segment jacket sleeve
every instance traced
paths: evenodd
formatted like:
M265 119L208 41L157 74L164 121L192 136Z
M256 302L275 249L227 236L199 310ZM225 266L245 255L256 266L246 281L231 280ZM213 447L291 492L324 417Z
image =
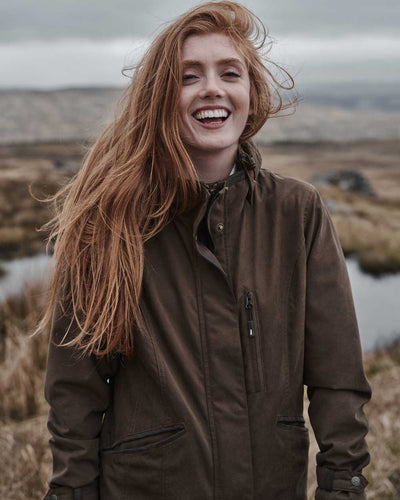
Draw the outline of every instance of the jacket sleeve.
M70 318L61 314L60 309L55 308L50 338L45 384L45 396L50 406L48 421L48 428L51 435L50 444L53 460L53 472L45 498L47 500L98 500L99 452L99 437L104 413L108 406L111 395L111 387L109 380L115 369L115 362L105 362L93 356L84 356L75 348L57 346L68 330L67 340L70 340L76 331L76 322L73 322L69 331Z
M362 407L371 399L371 388L364 374L359 333L349 278L342 248L329 214L317 190L313 187L305 217L305 235L307 255L304 381L310 403L308 409L310 420L320 450L316 455L318 484L315 500L366 500L364 489L368 483L361 470L371 461L365 436L368 431L368 423Z

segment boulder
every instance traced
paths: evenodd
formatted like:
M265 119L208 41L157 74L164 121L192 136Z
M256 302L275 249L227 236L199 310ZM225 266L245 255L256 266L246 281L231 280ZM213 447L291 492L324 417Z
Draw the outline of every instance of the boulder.
M353 210L349 207L344 206L339 204L335 201L330 199L324 199L324 204L331 214L335 213L352 214Z
M316 174L309 181L314 184L325 185L329 184L338 186L342 190L356 193L371 197L378 197L377 193L373 189L369 182L359 171L353 170L338 170L338 171Z

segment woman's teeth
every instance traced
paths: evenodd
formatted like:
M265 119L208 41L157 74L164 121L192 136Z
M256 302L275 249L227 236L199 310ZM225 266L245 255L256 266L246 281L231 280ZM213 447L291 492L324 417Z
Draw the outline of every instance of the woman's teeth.
M203 110L198 112L194 114L194 117L198 120L213 119L226 119L228 116L228 111L224 109L215 109L213 110Z

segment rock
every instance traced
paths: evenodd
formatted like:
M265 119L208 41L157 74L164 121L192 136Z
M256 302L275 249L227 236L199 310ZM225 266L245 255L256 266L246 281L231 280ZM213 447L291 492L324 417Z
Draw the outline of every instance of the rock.
M359 171L351 170L340 170L337 171L319 174L314 175L310 180L311 183L323 185L330 184L338 186L341 190L362 194L366 196L374 197L378 196L373 189L368 181Z
M353 212L354 211L350 208L342 205L340 205L335 201L330 199L326 199L325 201L324 199L324 204L331 214L332 213L337 213L352 214Z

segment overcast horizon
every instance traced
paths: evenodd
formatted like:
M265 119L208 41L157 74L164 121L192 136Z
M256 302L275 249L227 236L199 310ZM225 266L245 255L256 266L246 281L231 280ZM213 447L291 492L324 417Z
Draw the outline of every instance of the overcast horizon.
M117 0L113 2L65 0L51 1L16 0L0 6L0 89L50 89L72 87L124 86L129 82L121 73L122 68L136 63L149 42L166 23L198 2L178 0L169 0L160 5L154 0L148 0L143 4L137 1ZM319 0L317 5L312 1L283 0L279 3L259 0L242 2L257 14L268 28L273 44L268 57L282 65L293 77L298 86L351 83L388 84L400 83L400 9L398 0L387 0L380 3L369 1L355 0L350 4L342 0L337 0L334 5L326 0Z

